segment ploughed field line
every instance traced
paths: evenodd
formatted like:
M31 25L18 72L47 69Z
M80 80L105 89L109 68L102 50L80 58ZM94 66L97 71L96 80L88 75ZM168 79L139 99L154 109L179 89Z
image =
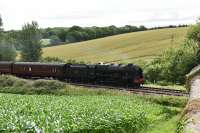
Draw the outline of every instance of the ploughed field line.
M116 87L112 86L98 85L88 84L76 83L72 83L70 82L71 85L81 86L86 87L95 88L93 89L104 88L108 89L123 90L128 91L128 92L137 94L154 95L160 95L177 96L187 96L185 97L189 96L189 93L185 92L187 91L180 90L170 89L162 88L146 87L140 86L142 87L137 88L133 88L127 87L129 88L123 87Z

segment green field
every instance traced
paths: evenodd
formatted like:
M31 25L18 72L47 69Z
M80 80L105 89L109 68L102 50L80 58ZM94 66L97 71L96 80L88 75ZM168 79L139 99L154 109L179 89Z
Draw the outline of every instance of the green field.
M139 60L151 59L162 53L166 48L179 46L184 39L188 28L174 28L172 29L165 29L145 31L141 32L137 32L119 35L88 41L70 44L59 46L44 48L44 57L50 56L53 57L58 57L64 59L74 59L80 61L84 61L93 63L100 62L120 62L124 63L131 62L136 62Z
M186 103L187 98L181 97L159 96L143 96L135 95L126 91L122 91L103 89L94 89L75 86L52 80L27 80L18 78L11 76L2 75L0 78L0 132L15 132L19 133L26 132L42 132L49 133L53 132L94 133L114 132L141 133L169 132L171 133L175 132L180 115ZM4 94L9 93L11 94Z
M43 132L47 133L58 132L68 132L99 133L110 132L117 133L115 132L140 133L144 133L158 131L162 131L162 129L158 129L161 125L169 126L171 127L163 128L171 133L175 132L178 116L182 109L184 105L185 101L184 99L177 99L169 98L167 99L160 97L160 99L151 97L127 96L68 96L26 95L0 94L0 130L3 132ZM167 103L170 105L163 105Z

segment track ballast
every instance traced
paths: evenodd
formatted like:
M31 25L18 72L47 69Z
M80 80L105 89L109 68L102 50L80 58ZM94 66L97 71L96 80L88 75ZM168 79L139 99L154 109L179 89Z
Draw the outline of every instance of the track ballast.
M72 85L87 87L94 88L94 89L97 88L104 88L108 89L121 90L127 91L131 93L139 94L154 95L162 95L177 96L186 96L186 97L190 95L185 91L172 89L161 88L149 87L143 87L143 86L139 88L133 88L127 87L129 88L121 87L108 86L102 85L96 85L90 84L74 83L69 83Z

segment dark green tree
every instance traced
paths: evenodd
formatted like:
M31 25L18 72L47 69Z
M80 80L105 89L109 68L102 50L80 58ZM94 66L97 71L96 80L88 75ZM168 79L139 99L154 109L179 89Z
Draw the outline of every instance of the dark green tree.
M66 41L66 37L67 33L64 29L62 29L58 32L58 36L61 41L64 42Z
M16 57L17 53L16 55L16 50L14 46L11 41L10 41L6 39L2 39L4 40L0 40L0 61L14 61Z
M108 27L111 33L111 35L116 35L118 32L118 28L116 26L112 25Z
M40 40L41 38L41 33L38 25L37 22L33 21L32 23L28 23L23 26L22 29L20 36L20 41L22 45L21 55L21 59L24 61L29 61L33 62L35 61L39 61L42 55L42 48Z
M50 36L50 44L52 45L59 44L61 42L58 36L54 35Z
M88 35L88 39L91 40L89 39L93 39L97 38L95 29L92 27L90 28L86 28L85 31Z
M187 38L196 42L198 46L198 52L197 55L199 64L200 62L200 22L198 22L198 23L190 27L190 28L187 34Z
M148 29L144 26L142 24L139 28L140 31L144 31Z
M200 24L197 24L192 26L191 27L188 32L187 36L188 38L193 40L197 42L200 47Z
M78 26L73 26L70 28L69 29L68 31L70 32L77 31L82 31L84 29L82 27Z

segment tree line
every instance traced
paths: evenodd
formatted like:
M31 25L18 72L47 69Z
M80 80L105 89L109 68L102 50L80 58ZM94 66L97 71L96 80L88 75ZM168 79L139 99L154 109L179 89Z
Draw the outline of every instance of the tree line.
M83 41L100 38L119 34L128 33L142 31L156 29L171 28L184 27L188 27L188 25L177 25L179 26L173 25L165 26L161 27L157 27L149 28L149 29L142 25L138 27L137 26L127 25L123 27L117 27L113 25L106 27L98 27L94 26L92 27L87 27L73 26L69 28L50 28L42 29L42 37L45 38L51 39L52 43L50 44L54 45L58 44L61 42L70 43Z
M69 28L47 28L42 30L42 34L43 38L56 39L62 42L64 42L68 43L84 41L94 39L110 36L120 34L133 32L142 31L144 31L148 29L144 26L138 26L140 27L135 26L127 25L123 27L117 27L113 25L112 26L104 27L87 27L73 26Z
M95 27L97 26L90 27L86 27L74 26L67 28L66 27L50 28L40 29L41 33L41 38L44 39L49 39L50 41L47 46L51 45L51 46L55 45L71 43L75 42L79 42L88 40L100 38L109 36L132 32L143 31L147 30L148 29L144 26L138 26L140 27L135 26L127 25L123 27L117 27L113 25L112 26L104 27ZM18 39L19 37L19 33L22 31L12 30L10 31L4 31L4 34L11 37L15 39ZM20 51L21 47L20 44L16 42L15 44Z
M150 30L162 29L169 28L176 28L185 27L189 27L189 25L185 24L181 24L177 25L173 25L165 26L160 26L149 28L147 29Z
M74 26L67 28L66 27L50 28L40 29L41 32L41 36L42 40L48 40L47 44L44 44L43 47L52 46L70 43L85 41L94 39L106 37L110 36L115 35L126 33L136 32L140 31L151 30L167 28L186 27L189 25L181 25L175 26L177 25L172 25L161 27L157 27L149 28L149 29L144 26L138 26L140 27L128 25L121 27L117 27L113 25L112 26L102 27L95 27L97 26L90 27L86 27ZM17 49L19 50L23 47L15 40L20 37L19 36L20 31L14 30L10 30L12 31L4 31L4 34L13 38L13 40Z

